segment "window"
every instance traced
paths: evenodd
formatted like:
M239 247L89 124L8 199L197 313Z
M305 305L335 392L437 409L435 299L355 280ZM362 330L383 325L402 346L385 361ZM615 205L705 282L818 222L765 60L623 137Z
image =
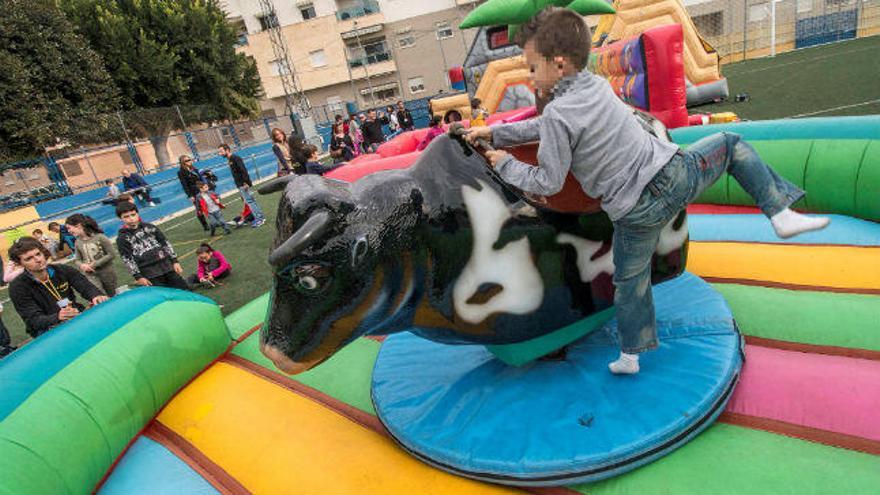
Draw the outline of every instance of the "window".
M769 7L767 3L762 3L760 4L752 5L749 7L749 11L748 22L756 22L761 21L767 18L769 14Z
M341 113L343 109L343 104L341 96L332 96L327 98L326 102L327 102L328 109L332 112L337 113Z
M497 26L489 29L487 32L487 38L490 50L494 50L503 48L514 44L509 40L508 33L508 26Z
M408 80L408 86L411 93L414 94L420 93L425 91L425 87L423 77L413 77Z
M350 64L352 68L370 64L374 64L391 60L391 55L387 48L385 38L369 40L362 41L361 45L348 46L350 54L349 58Z
M326 55L323 49L320 50L309 52L311 64L313 68L325 67L327 66Z
M278 21L275 13L267 15L261 15L257 17L258 20L263 31L267 30L273 27L278 27Z
M706 36L721 36L723 33L723 28L724 24L722 11L719 11L708 14L695 16L691 17L699 34Z
M373 96L377 103L381 101L397 99L398 95L399 89L396 83L388 83L388 84L377 86L373 88ZM368 87L364 89L361 89L361 93L365 100L366 101L370 101L370 91Z
M290 73L289 67L286 60L274 60L270 62L272 73L275 76L286 75Z
M439 40L451 38L453 37L453 31L451 27L449 22L442 22L436 24L436 29L437 39Z
M307 3L305 4L299 5L300 12L302 16L303 20L307 20L312 19L316 17L316 11L314 5L311 3Z
M134 165L133 160L131 153L130 154L127 150L125 151L120 151L119 154L121 160L126 166Z
M797 10L796 8L797 13L801 13L810 12L812 9L813 0L797 0Z
M416 40L415 36L411 33L407 33L398 37L398 46L402 49L414 47L416 44Z
M81 164L77 161L74 161L64 164L63 169L64 169L64 173L67 177L71 177L78 176L83 174L83 170ZM32 175L29 179L37 179L40 177L34 177ZM128 154L127 151L124 153Z

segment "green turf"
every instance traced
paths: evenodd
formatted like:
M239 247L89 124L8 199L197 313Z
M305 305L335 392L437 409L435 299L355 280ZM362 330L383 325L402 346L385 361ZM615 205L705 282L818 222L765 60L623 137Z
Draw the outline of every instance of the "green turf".
M880 114L880 84L877 79L880 74L880 59L876 56L880 47L880 36L859 39L784 53L772 58L762 58L722 66L722 73L728 80L731 97L728 102L694 108L690 112L736 112L742 119L754 120L775 119L814 114L820 116ZM748 102L736 103L733 96L740 93L748 93L752 99Z
M232 267L232 275L223 281L223 285L209 289L197 288L196 292L206 295L223 306L223 313L228 315L271 289L272 274L266 261L269 247L275 235L274 227L279 193L268 196L256 196L267 218L267 224L257 230L247 226L233 231L229 236L217 235L213 239L203 231L192 212L159 225L171 242L178 254L187 276L196 272L195 251L202 242L207 242L214 248L223 252ZM10 331L14 345L27 338L22 321L15 311L10 301L4 304L2 319ZM118 256L113 262L121 285L126 284L133 286L133 281ZM223 200L227 207L226 212L240 211L241 201L237 194ZM0 291L0 299L7 300L9 291L5 288ZM231 221L231 215L227 213L227 219Z

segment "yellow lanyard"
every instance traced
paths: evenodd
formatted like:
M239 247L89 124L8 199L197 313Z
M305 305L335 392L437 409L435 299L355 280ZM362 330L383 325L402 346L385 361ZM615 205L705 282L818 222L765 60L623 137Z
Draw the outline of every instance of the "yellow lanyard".
M60 292L56 288L51 280L51 277L48 277L48 283L40 280L40 282L58 302L62 299Z

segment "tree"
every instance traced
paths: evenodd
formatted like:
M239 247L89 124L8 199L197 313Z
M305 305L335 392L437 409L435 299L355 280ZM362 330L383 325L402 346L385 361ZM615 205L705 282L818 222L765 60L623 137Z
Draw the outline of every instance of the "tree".
M114 120L118 102L118 93L100 58L75 31L51 0L0 0L0 78L0 161L20 160L37 156L46 148L62 141L72 144L95 143L117 135L119 128Z
M121 94L123 108L128 111L126 123L142 137L150 137L160 163L170 163L166 144L169 132L182 127L175 105L179 105L187 124L253 116L259 113L257 98L261 96L262 90L255 60L234 51L238 35L215 0L59 0L60 7L103 59Z

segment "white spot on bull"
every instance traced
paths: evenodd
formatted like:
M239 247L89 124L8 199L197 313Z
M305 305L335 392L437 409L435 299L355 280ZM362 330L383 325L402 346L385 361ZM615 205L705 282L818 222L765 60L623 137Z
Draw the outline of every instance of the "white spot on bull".
M581 279L584 283L588 283L595 279L599 274L604 273L614 274L613 252L610 250L596 260L592 260L592 257L599 251L603 244L601 241L593 241L574 236L570 234L563 233L558 235L556 239L559 244L570 244L575 248L577 255L577 265Z
M688 236L688 226L686 217L678 230L674 229L674 224L677 217L671 220L664 228L661 232L656 251L657 254L664 256L680 248L685 242Z
M463 186L462 193L473 231L473 250L469 260L455 284L453 291L453 300L456 313L465 321L471 324L478 324L494 313L525 314L535 311L542 304L544 288L543 281L532 258L528 237L507 244L502 250L495 250L492 246L499 238L502 227L512 214L499 195L486 184L479 180L482 190L478 191L468 186ZM467 302L483 284L497 284L502 287L501 291L483 304L471 304Z

